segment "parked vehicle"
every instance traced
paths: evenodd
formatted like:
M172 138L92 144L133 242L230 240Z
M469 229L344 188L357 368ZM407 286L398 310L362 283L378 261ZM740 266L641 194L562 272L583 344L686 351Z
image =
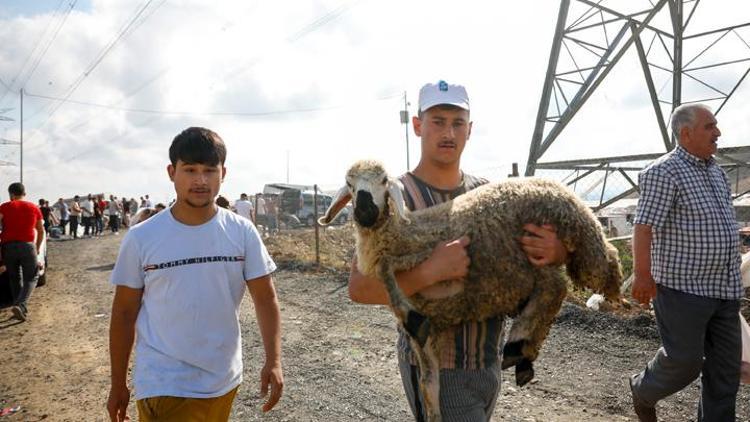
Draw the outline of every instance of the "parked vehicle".
M280 220L283 216L289 220L289 216L294 216L301 224L312 227L316 224L316 217L314 205L314 191L302 191L298 189L287 189L280 193ZM329 195L321 193L317 193L317 217L322 216L331 204L333 198ZM342 224L348 221L349 215L348 211L342 212L333 223Z

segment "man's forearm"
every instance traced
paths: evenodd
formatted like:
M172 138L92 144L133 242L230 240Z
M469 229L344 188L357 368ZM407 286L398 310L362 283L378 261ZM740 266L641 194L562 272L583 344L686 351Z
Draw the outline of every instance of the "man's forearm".
M267 362L281 362L281 320L279 307L277 298L274 294L273 296L259 300L255 303L256 315L264 347Z
M113 386L127 385L127 372L130 356L134 342L135 334L135 319L120 312L113 312L110 328L110 337L109 342L110 350L111 372L111 381Z
M650 276L651 272L651 258L652 228L649 226L640 224L636 224L634 228L633 239L633 271L636 276Z
M352 265L349 283L349 294L351 299L355 302L365 304L390 305L390 300L384 284L381 280L361 274L356 267L356 261ZM399 287L407 297L409 297L434 284L435 280L431 279L429 271L425 271L426 260L412 269L398 272L395 274L397 283Z

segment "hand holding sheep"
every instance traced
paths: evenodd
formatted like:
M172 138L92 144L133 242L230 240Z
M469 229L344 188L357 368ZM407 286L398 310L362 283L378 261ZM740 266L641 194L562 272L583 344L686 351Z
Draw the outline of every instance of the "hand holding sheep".
M538 267L546 265L563 264L567 259L567 250L559 240L556 235L556 228L549 224L540 226L533 224L526 224L522 227L528 234L521 237L521 246L532 264Z

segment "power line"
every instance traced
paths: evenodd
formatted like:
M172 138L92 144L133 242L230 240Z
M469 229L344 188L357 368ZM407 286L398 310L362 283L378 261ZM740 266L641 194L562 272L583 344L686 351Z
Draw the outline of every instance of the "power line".
M54 31L53 35L48 41L39 55L34 58L31 70L27 72L26 76L19 86L23 87L28 81L35 71L44 56L54 41L75 5L77 0L70 3L67 12L62 16L61 7L65 0L61 0L56 8L45 29L37 40L34 47L27 56L17 74L12 79L9 86L6 86L7 89L0 98L0 102L4 99L17 79L21 76L27 65L29 60L34 54L57 16L59 19L59 23Z
M287 38L288 42L292 43L333 21L342 15L361 0L356 0L349 3L346 3L331 11L305 26Z
M199 116L211 115L216 116L229 116L234 115L247 117L321 111L331 109L342 108L338 106L330 108L318 108L274 111L255 113L205 113L136 109L119 108L109 105L73 101L69 100L72 92L62 98L49 97L38 95L28 95L41 98L60 100L57 106L49 115L41 127L30 136L28 142L47 125L52 116L63 103L78 103L95 107L139 113L167 114L176 115ZM341 16L362 0L354 0L346 4L344 4L333 10L328 12L302 27L285 39L289 43L293 43L301 39L333 21ZM173 68L170 66L160 71L153 77L127 95L115 104L119 104L128 98L133 96L154 82L160 79ZM226 74L222 81L230 80L260 62L262 58L254 58L246 65ZM131 32L133 32L160 7L167 1L163 0L151 10ZM76 128L85 124L91 120L86 120L71 126ZM46 107L42 107L30 117L34 117Z
M324 14L313 21L307 24L293 33L285 39L287 43L292 44L332 22L341 16L362 0L352 0L352 1ZM262 57L252 59L248 62L236 68L232 71L226 74L221 80L223 83L245 73L250 68L261 62ZM214 83L211 88L216 84Z
M133 25L154 0L147 0L137 11L133 17L123 26L115 37L97 56L94 60L78 78L68 87L67 92L64 97L64 101L59 101L49 113L48 116L38 130L41 131L47 124L63 104L67 101L83 82L94 70L121 39L123 39ZM29 141L33 138L34 134L39 132L34 132L30 138Z

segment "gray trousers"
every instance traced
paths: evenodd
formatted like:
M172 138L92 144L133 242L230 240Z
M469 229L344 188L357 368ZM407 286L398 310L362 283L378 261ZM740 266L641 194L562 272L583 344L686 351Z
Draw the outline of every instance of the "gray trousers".
M439 396L441 413L443 422L483 422L490 421L500 389L501 381L501 372L497 363L494 367L474 370L456 369L440 369L440 392ZM407 361L399 359L399 368L407 399L416 421L423 422L425 413L422 407L423 402L419 389L419 372L418 367L412 365Z
M37 272L38 274L36 248L34 243L26 242L9 242L1 245L2 257L3 262L7 269L9 277L9 282L13 299L13 304L22 307L26 312L26 304L37 282Z
M658 285L654 304L657 324L662 342L662 346L644 370L634 378L633 386L636 396L646 405L654 405L660 400L684 388L701 375L701 395L698 412L698 421L734 421L736 397L739 385L741 354L741 337L738 312L740 305L739 300L723 300L693 295Z

